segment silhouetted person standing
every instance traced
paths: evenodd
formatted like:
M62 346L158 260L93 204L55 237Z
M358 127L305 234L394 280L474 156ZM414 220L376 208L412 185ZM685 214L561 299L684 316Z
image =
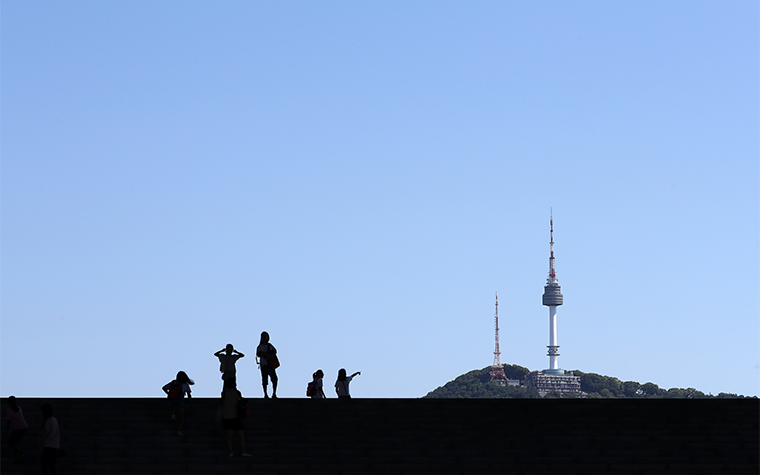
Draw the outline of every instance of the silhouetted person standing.
M217 351L214 356L218 357L220 364L220 370L222 373L222 379L225 380L231 377L236 378L236 371L235 364L237 360L244 357L245 355L234 349L233 344L227 344L225 349Z
M8 408L6 414L7 423L6 428L6 437L8 444L15 452L15 461L21 461L24 457L26 453L17 446L23 436L27 432L28 426L23 416L23 412L16 402L16 398L13 396L8 397Z
M349 385L354 377L361 374L360 372L355 372L350 376L346 376L346 369L340 369L338 373L338 377L335 386L336 392L339 399L350 399Z
M229 457L233 457L233 432L237 432L243 458L252 456L246 452L246 447L243 429L243 420L240 411L240 402L242 399L242 395L236 386L236 378L228 378L224 380L224 386L221 397L222 413L222 422L223 428L227 433L227 441L229 452Z
M269 397L267 393L268 379L271 379L273 387L272 398L277 398L276 394L278 379L275 370L279 366L279 362L276 356L277 351L274 346L269 343L269 334L266 332L262 332L259 346L257 348L257 355L261 372L263 389L265 398Z
M183 436L182 430L184 419L184 414L186 407L184 397L187 393L188 403L192 399L190 385L193 385L194 383L183 370L177 373L176 379L163 386L162 389L167 395L172 411L171 420L176 420L177 435Z
M56 475L56 470L55 463L60 447L60 438L59 423L53 414L53 410L51 404L45 404L42 406L43 426L42 425L43 436L42 445L40 453L41 463L41 472L43 475L47 474Z
M313 387L313 394L309 397L316 399L322 398L326 398L323 388L323 380L324 374L322 370L318 369L313 375L313 380L311 384Z

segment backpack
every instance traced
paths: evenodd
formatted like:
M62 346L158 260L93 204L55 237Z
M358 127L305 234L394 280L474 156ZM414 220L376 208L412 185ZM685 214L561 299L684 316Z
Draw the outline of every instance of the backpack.
M316 395L317 393L317 389L314 381L308 383L306 392L306 396L308 397L312 397Z
M238 402L238 417L242 420L246 418L247 417L249 413L249 409L250 405L248 400L244 398L241 397Z
M175 380L168 384L168 399L179 399L183 397L182 387L183 385Z

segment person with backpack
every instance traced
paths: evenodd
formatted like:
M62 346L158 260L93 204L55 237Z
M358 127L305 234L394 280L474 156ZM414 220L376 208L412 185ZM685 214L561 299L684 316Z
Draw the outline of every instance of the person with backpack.
M184 371L179 371L175 379L162 387L162 389L167 395L172 411L170 420L176 420L177 435L183 436L182 431L186 406L184 397L187 393L188 402L187 406L189 406L192 400L190 385L194 385L194 381L192 381Z
M335 389L339 399L350 399L349 385L354 377L361 374L361 372L356 372L349 376L345 375L347 374L345 369L340 369L338 373L338 377L335 385Z
M277 351L274 346L269 343L270 336L266 331L261 333L260 345L257 348L257 355L259 366L261 371L264 394L264 398L269 398L267 392L268 382L268 378L272 380L273 389L272 398L277 399L276 395L278 379L275 369L279 366L279 361L276 355Z
M8 397L8 408L6 412L7 425L6 426L6 439L9 446L14 450L16 462L20 462L25 456L25 452L18 447L18 443L28 430L28 426L24 418L22 410L17 404L14 396Z
M227 431L227 443L229 451L229 457L233 457L233 431L237 432L243 458L253 456L246 452L246 447L243 429L243 419L247 416L248 406L248 401L243 398L236 385L236 379L233 377L224 380L224 385L221 397L221 410L223 430Z
M233 344L227 344L225 348L213 354L220 360L220 372L222 372L222 379L225 380L231 377L236 377L236 371L235 364L237 360L244 357L245 355L234 349Z
M308 384L307 389L307 396L313 398L313 399L326 398L325 394L323 390L323 380L324 374L322 370L318 369L313 375L313 381Z

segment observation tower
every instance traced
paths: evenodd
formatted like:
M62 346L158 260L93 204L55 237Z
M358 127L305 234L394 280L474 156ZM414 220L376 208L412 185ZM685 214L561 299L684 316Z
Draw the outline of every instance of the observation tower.
M553 232L553 216L550 214L550 248L549 273L542 298L543 305L549 307L549 337L548 354L550 363L549 369L544 371L544 373L551 374L564 374L564 371L559 369L558 362L558 358L560 355L558 350L559 346L557 340L557 307L563 305L563 298L556 274L555 267Z
M542 397L550 392L558 392L562 395L573 393L581 393L580 378L559 368L558 361L559 353L557 339L557 307L563 304L563 296L556 275L555 266L553 232L553 217L550 213L550 249L549 274L542 299L543 306L549 306L549 324L550 332L549 337L548 354L550 361L549 369L531 372L526 379L526 386L536 388Z

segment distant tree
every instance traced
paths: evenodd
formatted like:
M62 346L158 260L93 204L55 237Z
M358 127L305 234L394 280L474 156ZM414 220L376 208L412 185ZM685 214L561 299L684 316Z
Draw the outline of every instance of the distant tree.
M530 398L537 399L541 397L539 392L538 391L535 387L528 387L530 388L525 388L525 398Z
M691 399L694 398L705 398L706 396L704 393L693 388L688 388L682 391L684 391L684 396Z
M601 390L606 389L615 395L622 395L621 386L622 384L619 379L592 373L581 373L580 375L581 379L581 390L588 393L595 392L599 392L601 395Z
M659 388L659 386L651 382L647 382L641 386L641 389L644 394L648 396L660 396L663 394L663 390Z
M637 398L643 396L643 391L641 388L641 384L637 382L633 381L627 381L622 384L622 391L625 396L629 398Z
M740 395L733 393L725 393L721 392L716 396L712 396L719 399L739 398L754 399L758 399L758 397L756 396L746 396Z
M677 388L670 388L665 392L663 396L666 398L677 398L681 399L686 397L686 395L683 389Z
M517 365L503 364L503 368L506 376L509 379L522 381L531 371L527 368Z
M612 399L610 398L615 398L615 394L613 392L606 388L605 388L600 391L599 390L599 395L603 398L607 398Z
M585 373L581 375L581 389L586 392L590 393L593 392L598 392L605 388L604 384L603 379L600 375L592 373Z

